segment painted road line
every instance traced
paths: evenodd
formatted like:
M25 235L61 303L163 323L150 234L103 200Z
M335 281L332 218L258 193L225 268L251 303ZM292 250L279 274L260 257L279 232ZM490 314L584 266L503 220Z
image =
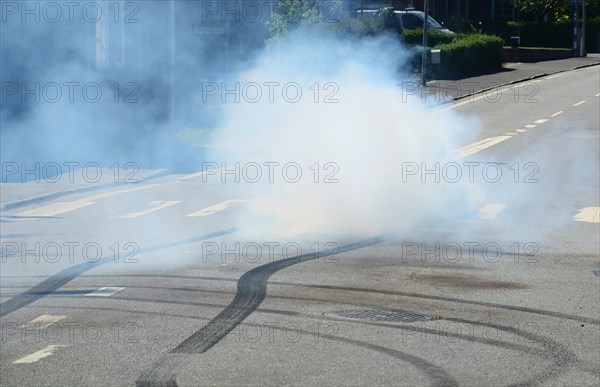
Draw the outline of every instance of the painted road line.
M542 124L548 121L548 119L540 119L536 121L534 121L534 124Z
M62 345L50 345L45 348L41 350L14 361L13 364L23 364L34 363L53 354L60 348L66 346Z
M117 195L151 188L156 186L159 184L151 184L149 185L143 185L138 187L110 192L89 197L88 198L64 202L57 202L24 211L16 214L18 216L32 216L45 217L54 216L76 210L94 204L99 200Z
M527 125L525 125L525 127L531 129L536 127L538 125L529 124Z
M207 171L201 171L199 172L190 174L174 179L173 182L177 181L178 182L185 180L193 179L194 178L203 176L206 172Z
M600 223L600 207L586 207L581 209L580 209L578 213L573 217L573 220L578 221L592 223Z
M508 132L503 135L511 136L515 136L519 134L516 132Z
M560 73L555 75L554 75L544 78L545 80L549 80L557 78L563 75L564 75L564 73Z
M486 220L495 219L500 212L505 208L506 208L506 204L492 203L491 204L487 204L479 210L479 219L484 219Z
M118 217L120 219L128 219L135 218L157 211L172 206L181 202L182 201L154 201L151 202L154 206L145 210L134 212L129 213Z
M37 329L43 329L58 322L59 321L64 319L67 317L64 315L52 315L44 314L22 325L20 329L25 329L33 327Z
M563 111L559 111L551 115L552 118L557 116L563 113Z
M8 222L23 221L33 221L42 219L45 217L22 217L14 215L7 215L3 216L0 216L0 221Z
M586 102L584 99L583 101L581 101L573 105L575 107L580 105Z
M468 156L498 144L514 136L510 136L504 135L484 139L461 148L455 151L455 159L460 159Z
M85 294L85 296L96 297L109 297L120 291L124 290L126 288L124 287L102 287L92 292Z
M516 129L516 132L521 133L527 132L529 130L525 129Z
M600 93L599 93L594 96L596 97L600 97Z
M217 204L200 210L189 214L185 215L185 217L202 217L214 214L215 213L232 207L237 205L242 202L244 202L247 200L228 200Z
M22 216L49 217L55 216L61 214L83 208L96 203L95 201L91 201L87 199L80 200L54 203L22 212L15 215Z

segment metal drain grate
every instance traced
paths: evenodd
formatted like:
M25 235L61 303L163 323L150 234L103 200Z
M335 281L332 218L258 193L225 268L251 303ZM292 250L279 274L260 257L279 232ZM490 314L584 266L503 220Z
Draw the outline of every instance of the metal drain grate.
M417 314L403 311L391 310L346 310L344 311L338 311L326 313L330 317L355 320L380 321L393 322L413 322L437 320L437 316Z

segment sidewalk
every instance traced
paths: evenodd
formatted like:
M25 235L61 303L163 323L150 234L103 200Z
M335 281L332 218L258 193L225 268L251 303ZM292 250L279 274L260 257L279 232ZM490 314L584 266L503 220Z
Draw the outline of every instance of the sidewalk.
M446 100L459 99L467 97L495 87L516 83L582 67L586 67L600 64L600 54L589 54L584 58L573 58L532 63L505 63L503 71L496 73L456 80L435 80L427 83L426 93L436 94L441 92Z

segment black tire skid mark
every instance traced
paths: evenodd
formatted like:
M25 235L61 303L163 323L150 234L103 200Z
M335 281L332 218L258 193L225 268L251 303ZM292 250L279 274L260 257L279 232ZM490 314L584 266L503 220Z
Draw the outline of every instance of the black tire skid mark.
M323 251L316 254L310 253L268 263L251 270L243 274L238 281L237 292L232 302L226 308L207 324L173 349L171 353L203 353L207 351L244 320L248 316L255 311L265 298L268 279L275 273L288 267L320 257L343 253L377 244L384 240L381 236L349 244L333 250Z
M410 364L423 372L432 382L431 386L438 387L453 387L458 386L458 382L441 367L416 356L390 348L353 339L346 338L328 334L320 334L320 338L340 342L370 350L389 356ZM150 371L142 375L136 382L136 387L178 387L176 373L172 371L191 362L190 357L186 356L189 353L176 353L172 351L161 358ZM287 332L294 332L303 335L311 334L311 332L305 330L285 327L269 326L276 330L284 330ZM261 324L254 324L250 323L251 326L264 326Z
M542 371L534 375L524 381L509 385L513 387L528 386L546 383L556 378L576 363L576 355L570 351L565 347L556 341L544 336L533 333L522 332L514 328L492 323L485 323L477 322L478 325L489 327L514 334L529 340L538 342L546 351L547 356L545 358L552 363ZM473 323L468 320L456 318L449 318L446 320L461 323Z
M254 312L265 298L268 279L275 273L290 266L317 258L346 252L374 245L383 241L384 237L379 236L350 244L338 248L332 251L323 251L316 254L311 253L297 256L273 262L260 266L247 272L240 277L236 294L233 301L220 313L201 328L160 359L150 370L143 373L136 382L136 386L176 386L176 377L174 370L187 361L186 354L198 354L205 353ZM344 339L367 348L385 353L408 362L424 370L427 376L434 380L434 386L450 385L454 386L458 384L440 367L408 354L388 348L349 339Z
M114 260L114 256L105 256L94 262L88 262L69 267L53 275L27 291L16 296L0 304L0 317L4 317L52 293L80 275L99 266L109 263ZM139 249L137 254L141 254L145 253L158 251L177 246L198 242L203 240L225 235L237 231L236 227L223 230L184 240Z
M545 349L532 348L525 345L512 343L494 339L482 338L458 333L444 332L446 336L469 342L473 342L519 352L540 358L548 359L558 352L563 354L561 359L565 360L565 351L570 358L570 355L567 350L552 342L548 343L548 339L541 336L534 336L528 333L521 332L512 328L496 324L489 324L463 319L452 319L458 323L485 326L503 330L541 344ZM110 312L115 312L146 315L160 315L166 317L193 319L207 321L211 321L207 317L192 317L187 315L167 314L161 314L157 312L98 307L69 307L60 305L59 308L99 310ZM401 325L385 323L364 321L349 321L347 323L376 326L413 331L427 334L438 335L440 331L407 325ZM174 373L162 383L153 383L148 381L153 377L158 378L159 372L146 374L147 380L138 379L138 386L176 386ZM592 375L600 376L600 371L593 364L579 364L585 362L577 362L573 358L570 365ZM338 341L344 341L349 344L363 346L357 340L345 339L331 335L326 337ZM512 384L517 386L534 384L540 378L536 376L524 382ZM331 321L331 319L316 316L296 314L300 317L310 318L327 321ZM173 362L172 366L176 366L187 360L180 356L178 361ZM243 324L255 327L264 327L266 324L248 323ZM274 329L279 330L290 330L290 327L268 326ZM298 330L298 333L306 334L311 332ZM264 313L271 313L265 310L257 310ZM377 351L379 349L369 348ZM167 363L163 361L160 365ZM541 373L542 376L548 373ZM325 337L322 333L320 337Z
M538 309L532 308L486 302L480 301L466 300L457 298L429 295L407 292L390 291L379 289L370 289L346 287L339 286L306 284L285 282L278 282L272 281L268 284L295 286L326 289L333 290L350 291L370 293L377 293L387 295L394 295L406 297L417 298L441 301L475 305L504 309L521 312L537 314L564 319L587 323L596 325L600 325L600 320L591 318Z
M504 309L526 313L530 313L591 324L600 325L600 320L591 318L551 311L533 308L478 301L447 297L405 292L391 291L380 289L369 289L327 285L307 284L278 281L269 281L268 284L277 285L327 289L332 290L350 291L370 293L375 293L387 295L394 295L406 297L427 299L440 301L476 305ZM111 278L120 277L126 277L169 278L194 279L219 281L236 282L237 279L222 277L189 276L171 275L151 275L119 275L111 276ZM104 276L88 276L91 277L106 277Z

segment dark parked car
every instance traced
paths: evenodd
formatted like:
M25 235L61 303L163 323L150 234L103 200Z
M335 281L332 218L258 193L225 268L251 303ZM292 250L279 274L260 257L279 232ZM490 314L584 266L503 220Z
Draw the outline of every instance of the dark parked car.
M409 30L423 27L424 23L424 12L411 9L404 10L382 9L361 9L357 11L357 17L377 17L383 14L384 11L392 12L398 18L400 25L403 30ZM443 33L454 34L453 32L443 26L430 16L428 18L428 25L430 29L435 29Z

